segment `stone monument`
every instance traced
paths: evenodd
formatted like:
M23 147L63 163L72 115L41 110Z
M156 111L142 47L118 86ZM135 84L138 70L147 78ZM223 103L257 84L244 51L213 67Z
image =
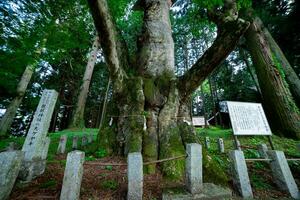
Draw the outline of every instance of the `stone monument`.
M55 90L44 90L41 98L37 108L32 122L23 146L22 150L24 153L24 159L22 163L22 166L20 171L19 178L24 181L30 181L37 176L43 173L45 169L45 160L47 156L50 140L46 138L50 124L51 119L58 95Z

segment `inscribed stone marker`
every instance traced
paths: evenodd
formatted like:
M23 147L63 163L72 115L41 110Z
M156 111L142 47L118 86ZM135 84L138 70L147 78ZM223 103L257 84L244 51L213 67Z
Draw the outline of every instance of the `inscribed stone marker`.
M267 151L268 155L271 160L270 164L273 176L275 180L275 182L281 190L288 191L291 196L296 199L300 199L300 194L292 174L289 167L288 163L284 154L284 152L280 151Z
M186 186L188 191L192 194L196 194L201 193L203 185L202 163L202 146L199 144L193 143L191 144L187 144L186 147L187 158L186 159L186 167L185 172L186 170Z
M137 152L133 153L129 153L127 158L128 168L127 174L128 178L128 188L127 199L130 200L142 200L143 194L143 161L142 156L140 152Z
M243 151L238 150L234 150L229 152L229 156L231 160L232 166L231 168L233 177L233 182L236 187L243 198L253 198L252 188L251 187L247 169L247 167L243 152Z
M24 153L20 151L6 151L8 152L4 152L0 153L0 168L1 166L0 175L0 199L3 200L8 199L9 196L13 187L18 174L21 167L21 163L24 156Z
M65 152L67 141L67 135L62 135L60 138L59 144L57 150L57 154L64 154Z
M39 165L42 160L43 155L45 146L46 135L47 135L50 124L50 122L56 102L58 94L55 90L44 90L36 111L32 122L23 146L22 151L25 152L23 161L20 173L20 178L25 181L30 181L38 174L42 171L36 173L32 171L37 167L34 165Z
M78 200L80 195L80 191L82 178L83 174L83 166L85 155L85 153L81 151L76 150L69 153L68 152L66 166L65 168L63 182L62 189L60 197L60 200Z

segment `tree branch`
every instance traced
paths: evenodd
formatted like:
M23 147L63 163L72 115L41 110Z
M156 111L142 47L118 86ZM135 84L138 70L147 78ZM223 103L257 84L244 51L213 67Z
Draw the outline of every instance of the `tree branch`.
M212 45L194 65L184 75L179 78L179 82L178 86L181 93L182 101L186 100L187 97L198 88L208 75L214 71L226 58L234 49L237 45L241 36L243 35L249 26L249 22L247 22L237 17L237 12L234 5L235 5L234 1L226 0L227 4L224 8L223 12L210 12L209 17L212 21L216 23L218 27L218 33L217 37Z
M120 38L122 38L118 32L109 10L106 0L88 0L89 5L94 22L100 39L100 43L103 50L105 59L108 65L111 78L115 81L122 83L122 80L127 77L127 76L124 70L128 65L127 54ZM121 83L117 85L122 85Z

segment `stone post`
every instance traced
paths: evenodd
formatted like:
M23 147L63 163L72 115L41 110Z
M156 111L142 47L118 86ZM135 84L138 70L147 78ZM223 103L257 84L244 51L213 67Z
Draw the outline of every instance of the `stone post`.
M205 145L206 149L209 149L210 147L210 138L209 137L205 137Z
M20 169L21 167L22 160L24 156L24 153L20 151L6 151L8 152L4 152L0 153L0 200L4 200L8 199L17 177Z
M59 144L57 150L57 154L64 154L65 152L67 141L67 135L62 135L60 138Z
M81 146L83 147L86 146L88 141L87 140L87 136L85 135L83 135L82 140Z
M20 179L26 181L30 181L39 174L41 174L44 170L42 167L39 172L39 166L41 166L41 162L43 162L42 155L45 151L46 138L50 124L51 117L55 106L58 94L55 90L44 90L41 98L37 108L32 122L24 143L22 149L23 152L25 152L23 161L19 176ZM36 169L38 171L32 171Z
M91 144L93 141L93 136L94 135L90 134L88 136L88 144Z
M251 187L247 169L247 167L243 152L243 151L238 150L234 150L229 152L229 156L231 160L232 166L231 168L233 177L233 183L235 187L236 187L243 198L253 198L252 188Z
M221 138L219 138L218 141L218 148L220 153L224 153L225 152L224 143L223 139Z
M268 155L271 160L270 164L274 180L277 185L281 190L289 192L289 193L292 197L296 199L300 199L300 194L292 174L289 167L288 163L284 154L284 152L280 151L267 151Z
M73 136L72 145L72 149L74 150L78 149L78 136Z
M143 196L143 161L142 156L140 152L137 152L133 153L129 153L127 158L128 168L127 174L128 178L128 190L127 199L130 200L142 200Z
M203 181L202 164L202 146L199 144L194 143L190 144L187 144L186 147L187 158L186 159L186 178L186 187L188 191L192 194L196 194L201 193L203 185Z
M63 182L60 198L60 200L79 200L81 184L83 173L83 165L85 157L85 153L81 151L73 151L69 153L68 152L66 166L65 168Z
M267 155L268 148L266 144L260 144L257 146L260 157L263 158L268 159L268 153Z

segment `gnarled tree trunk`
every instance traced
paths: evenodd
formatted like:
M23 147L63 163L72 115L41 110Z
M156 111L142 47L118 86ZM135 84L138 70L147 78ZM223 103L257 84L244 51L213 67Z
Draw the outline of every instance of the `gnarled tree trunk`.
M105 0L89 0L90 7L109 69L113 85L113 93L114 104L111 104L110 113L114 112L111 117L108 117L98 135L98 141L101 148L105 148L110 152L115 152L125 155L130 152L142 152L144 161L148 161L181 155L185 155L185 143L199 143L191 124L190 105L190 96L201 84L205 79L228 55L235 47L248 26L249 23L231 16L220 14L214 19L218 21L218 36L213 44L196 63L192 68L179 78L175 76L174 65L174 46L169 15L170 1L166 0L140 0L135 7L144 11L144 21L142 34L138 41L137 64L130 63L124 42L122 38L114 24ZM161 166L163 174L168 177L175 178L182 177L184 170L184 161L176 161L164 162ZM147 172L155 172L155 164L146 168ZM209 171L214 171L218 168L211 167ZM214 172L217 177L223 173ZM210 166L208 162L205 168Z
M100 38L96 37L93 43L92 49L85 71L83 78L82 83L75 107L71 123L69 127L72 128L84 128L85 126L84 117L84 113L86 102L87 97L89 90L89 88L94 69L95 63L97 59L97 55L99 48L99 39Z
M12 124L14 118L16 114L16 112L20 105L24 96L28 85L30 81L34 71L34 67L30 65L28 66L27 66L25 70L17 87L17 94L11 102L7 108L5 113L1 120L0 125L0 136L7 136L7 135Z
M246 33L246 42L252 58L256 71L261 90L265 108L271 125L275 133L289 137L300 138L300 121L299 110L296 105L289 90L287 83L285 81L283 68L276 58L277 55L272 52L272 45L266 36L265 32L263 29L261 21L257 18L255 18Z

